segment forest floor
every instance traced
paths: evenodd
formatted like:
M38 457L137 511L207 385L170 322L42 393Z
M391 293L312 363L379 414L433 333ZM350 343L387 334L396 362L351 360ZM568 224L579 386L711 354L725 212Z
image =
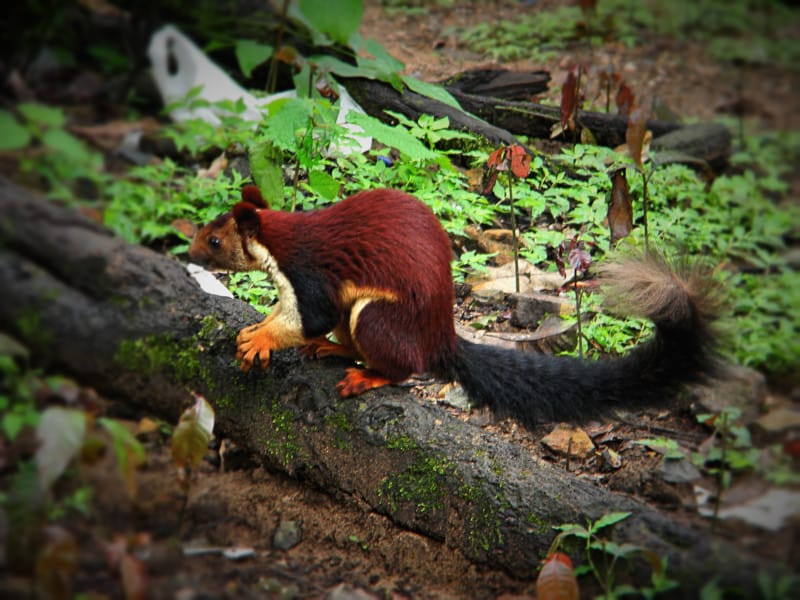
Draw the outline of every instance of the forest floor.
M388 518L370 511L357 497L335 497L282 474L265 471L226 442L217 445L194 475L187 494L177 485L167 438L156 429L144 434L147 462L137 475L138 498L132 502L122 487L111 456L84 474L95 490L93 509L80 534L80 565L74 589L95 597L122 597L120 578L108 567L109 541L125 536L129 546L146 556L150 598L478 598L535 597L535 581L514 579L504 572L473 563L445 544L395 526ZM553 79L547 96L556 105L568 66L575 62L601 67L613 64L633 89L655 97L679 117L704 121L741 112L749 129L800 129L799 71L772 66L728 66L711 59L700 44L668 39L649 39L630 49L619 44L571 47L543 65L522 61L498 65L461 47L447 28L508 17L529 5L486 2L463 8L434 10L423 16L390 15L374 3L368 3L361 34L376 39L406 65L408 73L428 81L439 81L470 68L499 66L521 70L548 69ZM621 456L622 468L604 472L598 460L565 459L540 443L552 426L528 433L509 422L496 422L484 415L462 416L528 448L531 454L619 492L630 494L699 528L708 528L708 518L699 516L695 485L715 490L714 480L669 484L660 473L661 455L632 441L657 435L679 439L689 448L699 448L711 437L711 430L698 424L691 407L638 414L625 421L588 424L585 428L596 445L611 448ZM770 531L735 520L722 520L714 535L775 560L799 567L800 533L797 523ZM752 413L762 406L788 406L798 401L798 390L763 383L757 373L744 373L737 392ZM739 504L764 492L765 483L752 481L736 488ZM25 582L8 580L4 591L25 595ZM436 400L438 389L432 386L420 394L425 402ZM800 176L795 176L790 196L800 198ZM128 415L132 428L140 430L139 416ZM124 408L112 403L110 413L125 414ZM442 406L457 415L458 409Z

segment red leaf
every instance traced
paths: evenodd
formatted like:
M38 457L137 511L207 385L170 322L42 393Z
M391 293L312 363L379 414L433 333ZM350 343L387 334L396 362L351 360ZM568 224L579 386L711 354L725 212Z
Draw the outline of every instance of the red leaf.
M632 202L626 177L626 173L625 169L619 169L612 173L612 186L611 197L607 215L610 232L610 240L612 246L620 239L628 235L633 227L633 223Z
M496 169L491 169L489 175L488 179L484 187L483 194L488 195L493 189L495 184L498 177L499 171Z
M800 437L796 438L791 438L785 441L783 448L783 453L796 458L800 456Z
M488 167L492 169L503 170L507 170L507 164L505 156L506 152L506 146L502 146L490 154L487 163Z
M579 100L580 68L578 65L572 65L569 70L561 91L561 102L560 106L561 116L561 123L562 129L575 130L575 116L578 109Z
M531 157L520 145L513 145L508 148L508 154L510 154L511 170L514 176L521 179L525 178L530 172Z
M638 166L642 167L642 149L647 126L647 122L649 115L649 110L643 107L637 107L631 113L628 122L626 133L626 143L631 157Z
M627 84L621 82L617 92L615 100L619 114L629 116L635 104L635 97L632 91Z
M552 553L547 559L541 570L537 579L537 596L539 600L579 600L579 590L577 580L573 572L573 567L569 557L561 553Z

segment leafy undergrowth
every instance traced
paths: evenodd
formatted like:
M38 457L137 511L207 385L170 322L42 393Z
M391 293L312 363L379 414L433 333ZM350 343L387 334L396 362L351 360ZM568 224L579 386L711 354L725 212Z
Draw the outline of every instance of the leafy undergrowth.
M625 180L629 219L617 244L635 251L646 244L699 256L710 264L728 296L726 359L765 373L778 384L759 397L757 373L746 371L726 393L757 396L737 406L708 402L716 390L696 391L695 405L557 433L550 425L529 433L506 421L496 423L458 408L458 396L439 384L417 386L416 393L580 476L657 505L773 560L797 568L792 528L770 532L747 524L746 502L726 498L760 498L765 487L792 489L798 485L796 432L769 424L770 413L792 418L792 404L782 393L796 388L800 349L800 282L796 256L800 215L796 198L800 136L796 131L764 132L747 124L725 171L710 179L705 170L660 161L656 151L634 157L590 144L548 144L527 140L532 156L511 147L498 149L473 136L450 129L447 119L395 117L394 126L363 116L351 118L378 142L365 155L331 151L346 133L336 122L335 83L317 88L306 83L318 71L345 75L348 67L332 61L295 59L297 82L311 97L277 101L256 131L243 117L244 106L225 102L221 127L195 121L159 126L159 134L173 142L177 151L139 166L111 169L111 154L91 149L79 137L97 142L102 134L90 128L75 129L71 110L26 100L0 112L1 143L16 179L42 188L56 201L79 204L128 241L150 245L185 260L192 223L202 223L229 209L243 183L255 180L276 208L310 211L366 188L391 187L410 191L433 209L454 242L459 322L485 338L513 333L535 339L540 322L517 324L510 289L493 294L516 257L524 281L547 279L551 296L581 301L579 322L572 310L558 320L544 347L595 358L622 353L649 334L648 323L603 314L597 295L563 283L559 267L588 272L610 252L616 220L607 207ZM33 369L24 350L4 340L0 356L3 447L2 505L6 514L6 570L24 575L8 579L8 593L28 594L33 578L56 598L87 590L106 595L173 597L183 589L204 590L218 597L310 597L334 589L341 580L380 595L488 597L504 592L533 595L534 584L474 565L441 544L395 527L381 516L364 514L357 502L331 498L278 475L265 473L215 440L207 453L209 414L201 405L179 423L123 422L109 417L121 408L70 381ZM743 29L739 12L712 10L715 17L693 32L679 11L661 19L643 5L631 14L607 1L589 21L573 6L538 16L537 31L548 31L549 47L531 37L537 51L558 51L579 39L601 46L608 35L635 46L648 43L644 32L709 41L712 56L743 35L764 36L757 28ZM639 547L617 548L605 542L604 532L625 515L612 515L595 523L555 524L554 541L572 537L586 541L586 560L576 565L582 587L614 596L628 591L615 585L615 570L635 554L651 562L652 583L641 596L671 589L668 568ZM463 42L492 56L508 48L527 54L519 23L458 30ZM263 273L230 275L226 280L235 294L267 312L276 295ZM397 75L398 63L374 44L359 67L393 84L423 85ZM241 42L237 47L242 69L249 72L267 56L262 46ZM764 597L789 597L793 580L763 581ZM776 42L762 52L779 60L790 50ZM193 93L185 101L186 108L208 107ZM597 551L605 552L606 568L591 562ZM551 567L559 578L566 563L556 557ZM760 59L726 54L726 59L759 63ZM772 20L784 14L777 4L766 11ZM277 532L298 538L286 547ZM569 129L577 103L561 124ZM719 592L709 581L708 598ZM572 451L587 442L585 455Z

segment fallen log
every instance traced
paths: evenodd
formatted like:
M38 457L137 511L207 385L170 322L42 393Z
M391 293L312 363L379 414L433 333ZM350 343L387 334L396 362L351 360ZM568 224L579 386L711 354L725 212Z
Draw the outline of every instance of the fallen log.
M464 111L406 89L401 93L382 81L359 78L351 78L344 81L348 91L370 116L390 122L392 118L384 112L389 109L416 121L423 114L449 118L451 128L472 132L484 137L493 143L517 144L516 136L524 135L530 138L550 139L553 127L560 124L560 108L531 102L513 101L466 93L454 86L446 87ZM646 127L653 133L653 150L677 152L708 163L714 170L723 168L731 152L731 134L723 125L711 123L683 126L679 123L649 120ZM557 139L568 142L580 138L581 128L589 128L599 145L613 147L624 144L628 121L627 116L579 110L576 131L561 134Z
M746 595L757 588L757 573L772 570L770 565L706 531L695 531L632 498L610 492L531 457L525 450L394 387L376 390L354 399L341 400L333 390L344 364L334 360L302 361L294 351L276 352L266 372L241 373L233 361L237 329L261 317L245 302L204 294L179 261L122 241L99 225L0 178L0 285L5 292L0 308L0 329L25 343L37 365L71 374L83 383L174 422L190 398L190 390L206 395L216 409L217 433L231 438L270 467L322 488L339 497L351 497L407 528L461 551L469 559L504 569L518 578L533 578L554 537L552 525L592 521L611 511L630 511L633 515L613 528L613 539L646 548L669 561L669 576L681 582L680 595L690 595L716 576L721 587L738 586Z

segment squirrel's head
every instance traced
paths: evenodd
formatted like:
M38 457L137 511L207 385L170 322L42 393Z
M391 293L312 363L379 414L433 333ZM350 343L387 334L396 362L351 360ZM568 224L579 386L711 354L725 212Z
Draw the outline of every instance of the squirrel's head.
M236 204L230 212L221 215L197 231L189 249L190 260L211 270L234 271L246 271L260 269L260 264L249 251L250 242L257 237L260 227L259 210L268 208L257 187L250 185L242 188L242 201Z

